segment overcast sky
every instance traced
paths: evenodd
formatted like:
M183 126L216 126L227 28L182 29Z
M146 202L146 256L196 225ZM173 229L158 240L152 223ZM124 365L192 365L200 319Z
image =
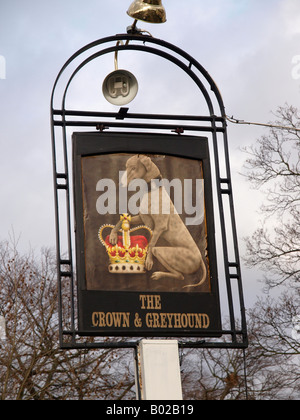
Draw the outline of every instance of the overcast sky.
M50 129L50 95L57 73L68 58L81 47L99 38L126 32L126 28L133 21L125 14L131 0L80 0L0 0L0 134L1 150L0 154L1 200L0 239L6 239L13 230L16 236L20 236L20 249L32 248L38 250L43 246L55 246L55 236ZM271 111L286 103L298 106L300 95L300 72L295 71L295 61L300 54L300 0L177 0L164 0L168 21L163 25L138 24L157 37L170 42L186 50L204 66L215 80L222 94L228 115L249 121L266 122L272 119ZM267 131L263 128L231 125L229 129L229 138L237 222L242 253L244 249L242 239L256 228L259 218L257 212L260 200L259 192L249 190L249 186L240 174L245 157L239 148L250 144ZM172 74L168 87L177 101L163 103L170 113L177 111L178 106L194 107L187 97L178 102L179 87L172 87ZM256 274L244 269L245 289L250 301L260 290L251 286L252 278ZM99 76L99 107L106 104L102 97L100 71ZM143 65L137 62L134 67L138 76L142 77ZM158 69L149 67L148 71L157 73ZM144 83L144 92L150 91ZM140 99L133 106L139 107ZM74 101L79 108L80 101Z

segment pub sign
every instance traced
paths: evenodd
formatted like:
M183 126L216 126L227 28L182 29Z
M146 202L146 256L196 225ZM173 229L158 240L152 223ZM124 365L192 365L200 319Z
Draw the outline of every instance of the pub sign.
M73 133L73 162L76 232L76 251L78 290L79 331L81 335L96 336L127 336L220 337L221 323L216 260L211 172L207 137L165 135L142 133Z

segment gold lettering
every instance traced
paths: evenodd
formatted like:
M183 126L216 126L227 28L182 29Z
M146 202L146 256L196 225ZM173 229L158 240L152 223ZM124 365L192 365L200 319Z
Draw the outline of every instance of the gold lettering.
M113 326L113 320L112 313L108 312L106 315L106 326L111 327Z
M188 324L189 328L194 328L194 319L193 314L187 314L188 320Z
M159 315L160 314L154 313L153 314L153 328L160 328Z
M186 314L182 314L181 317L181 324L182 328L187 328L188 323L188 319Z
M168 328L170 329L174 328L179 329L207 329L210 325L210 319L207 314L183 313L166 313L148 312L145 316L145 323L147 328L159 329L160 328L164 329ZM111 328L111 327L118 328L130 328L130 312L93 312L91 318L92 326L102 328L106 327ZM161 306L160 302L161 302L159 295L140 295L140 298L142 307L152 309Z
M147 298L147 308L148 310L155 309L154 302L154 297L156 296L152 295L148 295Z
M172 320L173 314L170 314L168 313L166 314L169 322L168 328L173 328Z
M128 327L129 329L130 323L130 313L123 313L123 322L122 327L124 328Z
M156 310L160 310L161 308L161 297L160 295L156 295L154 296L155 300L155 308Z
M208 328L210 324L210 320L207 314L203 314L202 317L203 315L203 328L207 329Z
M195 319L196 323L195 324L195 328L202 328L202 314L194 314Z
M141 309L146 310L144 309L151 310L160 310L161 308L161 296L159 295L141 295L140 294L139 299L141 302Z
M174 318L174 328L181 328L181 314L173 314Z
M169 313L153 313L151 312L146 314L145 321L146 319L146 326L149 328L168 328L187 329L185 328L194 329L194 328L201 329L207 329L210 324L210 320L207 314L203 314Z
M160 327L163 328L167 328L167 323L166 321L167 315L168 314L162 313L160 315L161 320L161 324Z
M148 328L152 328L153 322L152 318L152 314L151 313L147 313L146 316L146 324Z
M122 317L122 313L112 313L113 317L114 325L116 327L120 327L121 325Z
M92 323L93 327L97 327L98 325L99 320L98 319L98 313L96 312L95 311L92 315Z
M143 309L143 310L147 308L145 307L146 297L148 296L144 295L140 295L139 299L140 299L141 302L142 300L142 304L141 309Z
M99 321L98 326L100 327L104 327L106 326L105 321L105 313L102 312L98 314L99 316Z
M112 312L106 312L108 313L100 312L94 312L92 315L92 323L93 327L118 327L129 328L130 324L130 313Z

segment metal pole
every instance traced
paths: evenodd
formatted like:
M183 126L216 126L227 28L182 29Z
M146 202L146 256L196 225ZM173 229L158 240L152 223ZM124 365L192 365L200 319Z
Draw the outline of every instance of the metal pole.
M183 400L182 391L178 345L178 340L142 340L138 345L136 380L137 398L144 400Z

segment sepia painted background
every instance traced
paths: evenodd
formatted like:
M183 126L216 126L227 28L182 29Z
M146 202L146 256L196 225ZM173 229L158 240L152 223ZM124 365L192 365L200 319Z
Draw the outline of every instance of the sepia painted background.
M119 176L119 171L124 171L126 167L126 162L133 154L111 154L107 155L82 157L82 184L84 207L85 258L86 264L86 284L87 290L101 290L109 291L113 290L126 291L177 292L210 292L209 273L205 283L201 286L194 288L184 288L184 286L200 283L202 275L201 269L194 274L185 276L183 281L164 279L157 281L149 279L154 271L167 271L154 257L154 265L152 270L144 274L112 274L108 272L109 258L105 248L98 239L98 231L103 224L116 224L120 219L120 214L112 214L100 215L95 208L98 197L103 193L96 191L96 186L99 180L106 178L114 180L117 187L117 213L119 206L118 188ZM158 155L149 155L160 170L163 178L170 180L179 178L183 183L184 179L203 179L202 165L201 161ZM207 241L206 225L205 220L200 226L187 226L201 253L209 272L208 261L206 257ZM132 234L149 236L145 229ZM160 238L156 246L169 246ZM107 228L103 234L104 239L110 233L111 229ZM185 215L183 206L182 220L191 215ZM128 199L135 193L128 193ZM192 186L195 188L195 181ZM192 195L195 196L195 190Z

